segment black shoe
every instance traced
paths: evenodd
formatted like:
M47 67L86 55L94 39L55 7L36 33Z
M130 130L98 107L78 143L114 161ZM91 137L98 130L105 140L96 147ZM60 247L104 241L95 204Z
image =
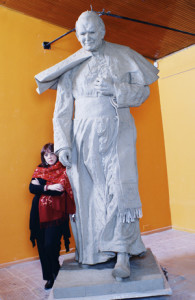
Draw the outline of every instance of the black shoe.
M46 289L51 289L52 288L54 283L54 279L50 279L52 280L48 280L45 285L45 289L48 290Z

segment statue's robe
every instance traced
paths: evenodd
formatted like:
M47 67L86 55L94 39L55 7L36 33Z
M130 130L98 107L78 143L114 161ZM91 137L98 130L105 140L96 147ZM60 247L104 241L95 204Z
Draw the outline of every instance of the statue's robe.
M54 122L54 146L56 152L68 148L72 148L72 167L67 172L73 189L76 205L76 223L72 223L72 226L76 244L78 261L84 264L93 264L103 262L114 256L116 252L125 252L135 256L146 250L140 236L139 219L142 215L141 204L138 189L138 180L136 154L136 130L133 118L128 108L141 105L149 96L149 85L157 79L158 70L139 54L127 47L105 42L98 54L93 56L90 52L81 49L65 60L35 76L38 86L38 92L41 93L49 88L57 90L57 96L53 122ZM110 95L106 96L100 95L94 87L94 83L97 77L105 78L110 76L113 82L115 93L114 97Z

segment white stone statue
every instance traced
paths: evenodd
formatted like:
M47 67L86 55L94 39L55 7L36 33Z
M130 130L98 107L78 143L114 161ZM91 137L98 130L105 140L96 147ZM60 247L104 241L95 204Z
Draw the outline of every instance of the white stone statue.
M41 93L49 88L57 89L57 97L53 121L54 129L54 139L55 151L63 165L68 167L67 172L72 186L76 205L76 216L75 221L72 225L76 246L76 258L80 264L92 265L105 262L117 255L116 264L112 272L114 277L125 278L130 276L130 255L139 255L146 251L145 247L141 239L139 225L139 219L142 215L141 204L138 189L138 179L136 157L136 130L133 118L128 108L141 105L149 96L149 85L157 79L158 70L138 53L125 46L104 42L105 28L103 21L95 12L88 11L81 14L76 24L76 35L82 46L80 50L65 60L35 76L38 86L38 92Z

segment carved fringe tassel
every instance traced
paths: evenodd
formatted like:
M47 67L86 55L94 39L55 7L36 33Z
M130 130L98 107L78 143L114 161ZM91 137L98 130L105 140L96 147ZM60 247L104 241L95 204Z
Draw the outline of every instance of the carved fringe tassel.
M121 222L124 223L128 223L135 222L135 219L139 218L138 219L142 217L142 209L140 208L136 209L127 209L123 212L119 212L119 217Z

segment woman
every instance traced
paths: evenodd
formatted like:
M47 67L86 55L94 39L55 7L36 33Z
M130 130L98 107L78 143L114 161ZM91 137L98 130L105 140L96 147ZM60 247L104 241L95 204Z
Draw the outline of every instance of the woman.
M66 172L66 168L58 161L58 157L53 153L54 149L54 145L52 143L48 143L41 149L41 159L42 163L35 169L29 188L31 193L35 194L32 204L30 215L30 219L31 241L34 248L36 239L43 275L43 279L47 281L45 285L45 289L52 288L55 279L58 273L60 267L59 262L59 255L61 242L61 237L64 236L66 251L69 251L69 239L70 235L69 224L69 214L75 214L75 206L71 187Z

